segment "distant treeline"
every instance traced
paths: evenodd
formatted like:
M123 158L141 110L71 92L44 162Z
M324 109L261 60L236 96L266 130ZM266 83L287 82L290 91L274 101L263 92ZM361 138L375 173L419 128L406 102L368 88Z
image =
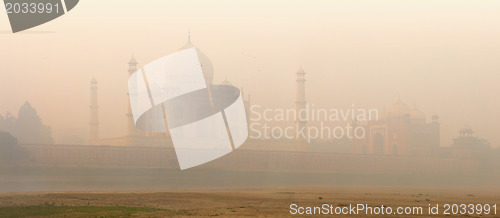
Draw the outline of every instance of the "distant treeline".
M53 140L50 127L44 125L41 120L36 111L27 101L26 103L21 106L17 118L12 115L8 113L4 116L0 116L0 131L8 132L13 135L17 139L19 143L24 144L28 143L43 144L52 144Z
M29 152L23 148L19 146L18 145L18 140L9 133L0 131L0 164L5 165L5 164L9 165L13 165L25 162L29 156Z

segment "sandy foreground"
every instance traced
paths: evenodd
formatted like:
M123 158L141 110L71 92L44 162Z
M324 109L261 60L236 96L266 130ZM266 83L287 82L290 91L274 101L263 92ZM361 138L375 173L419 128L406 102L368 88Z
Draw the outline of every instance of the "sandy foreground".
M192 216L218 216L233 217L237 216L262 217L270 217L301 216L291 214L290 204L305 207L321 207L324 203L338 207L349 207L349 205L364 204L371 207L392 207L395 211L397 207L423 207L423 215L392 215L388 217L430 217L427 212L429 204L433 205L440 204L439 215L432 215L432 217L499 217L497 209L497 215L492 214L494 209L489 214L443 215L443 204L481 204L500 205L500 191L496 190L476 188L416 187L379 187L357 186L336 186L334 187L282 187L260 190L222 190L200 191L148 191L112 192L38 192L0 193L0 215L9 216L78 216L82 217L91 216L105 216L120 217L124 216L155 217L173 216L177 217ZM368 215L364 213L347 215L317 215L321 216L354 217L387 217L387 215ZM121 207L132 208L149 208L146 210L132 210L120 213ZM36 214L40 209L59 209L55 211L44 211L44 213ZM94 211L90 210L99 207L108 207L108 209ZM36 208L30 208L25 206L41 206ZM90 209L82 211L77 208L86 208ZM23 213L28 210L35 210L28 213Z

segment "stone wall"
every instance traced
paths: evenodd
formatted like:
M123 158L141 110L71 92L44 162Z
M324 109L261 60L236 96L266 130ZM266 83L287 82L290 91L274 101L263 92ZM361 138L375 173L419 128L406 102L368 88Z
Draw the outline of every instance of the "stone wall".
M384 173L405 173L409 172L436 173L459 173L476 172L479 167L476 159L468 159L433 157L414 157L371 155L363 155L283 151L265 151L238 149L218 159L203 165L198 168L212 168L234 170L296 171L321 172ZM68 165L102 167L136 167L179 168L174 149L158 147L116 146L70 145L21 145L30 152L34 163L42 165Z

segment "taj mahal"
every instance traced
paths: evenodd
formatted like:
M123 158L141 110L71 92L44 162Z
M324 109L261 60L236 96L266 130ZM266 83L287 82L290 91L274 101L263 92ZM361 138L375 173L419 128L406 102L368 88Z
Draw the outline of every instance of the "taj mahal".
M408 107L400 98L395 103L381 113L376 120L363 120L351 119L350 124L354 127L363 128L366 133L365 138L340 140L308 142L302 138L291 140L271 140L250 138L236 150L218 159L202 165L201 168L210 168L263 170L312 171L341 172L347 171L366 172L407 172L411 171L454 172L473 172L480 168L480 157L491 150L487 141L473 135L472 127L465 125L461 128L452 145L445 147L440 145L440 124L438 114L433 114L428 121L425 113L416 107ZM24 144L23 147L30 152L33 160L42 164L63 164L77 165L153 167L179 168L171 137L168 132L154 133L139 130L135 125L129 102L126 117L128 125L126 134L122 137L110 138L102 138L99 134L98 80L93 77L90 82L90 114L88 143L84 145L66 145ZM296 73L296 86L295 107L296 111L305 110L308 104L306 98L306 72L301 66ZM195 48L199 54L198 59L208 86L213 84L214 72L212 62L200 49L193 45L189 36L187 42L181 49ZM250 126L249 110L251 106L250 95L242 92L248 122ZM138 68L138 62L133 56L128 62L128 75L133 74ZM296 117L295 122L296 127L303 128L309 126L309 120ZM226 78L220 85L232 85ZM317 148L322 146L326 148L318 152Z
M88 143L92 145L130 146L161 147L172 147L172 140L168 132L156 132L154 133L140 130L135 124L131 109L130 101L128 101L128 113L126 114L127 120L127 133L125 136L116 138L99 138L99 129L97 91L97 80L92 78L90 87L91 93L90 117L89 128L89 138ZM201 50L192 44L189 35L188 38L188 42L178 50L181 50L195 48L197 52L199 61L207 86L211 86L215 92L218 87L213 85L213 79L214 75L212 62ZM138 70L138 63L133 56L128 62L128 72L129 76ZM190 108L185 108L181 111L183 116L187 116L191 115L195 116L196 112ZM248 94L245 99L245 93L242 93L244 104L247 111L250 104L250 97ZM232 85L226 78L220 85Z
M415 156L441 156L454 157L471 156L479 150L489 147L486 141L472 136L472 129L466 125L460 129L459 137L454 139L454 144L449 148L440 147L440 126L438 114L433 114L428 122L424 113L415 106L411 109L399 98L395 103L381 113L376 115L377 119L358 120L354 117L351 122L353 128L362 128L366 133L365 137L350 139L351 154L370 155ZM90 80L90 115L88 144L93 145L173 148L171 139L168 132L164 133L153 133L139 130L135 125L129 101L126 115L127 121L127 132L125 136L114 138L99 138L99 110L97 95L98 90L96 77ZM293 151L306 152L315 144L308 142L303 138L297 138L293 140L281 140L249 139L243 149L258 150ZM195 48L197 52L204 78L209 86L213 85L214 72L211 60L199 48L192 44L189 33L187 43L178 50ZM306 100L306 79L304 70L301 65L296 74L296 96L295 103L295 111L306 110L309 105ZM249 109L251 105L250 95L242 92L248 122L251 126ZM138 63L133 55L128 62L128 75L132 75L138 68ZM294 114L297 129L303 128L308 125L308 120ZM233 85L226 79L219 85Z

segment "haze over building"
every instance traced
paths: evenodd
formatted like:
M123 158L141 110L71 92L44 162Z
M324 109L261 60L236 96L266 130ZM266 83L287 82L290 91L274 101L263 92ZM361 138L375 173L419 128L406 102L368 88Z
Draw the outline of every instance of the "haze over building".
M484 140L468 138L467 146L456 146L464 141L462 133L459 139L455 139L455 145L449 148L443 148L440 144L440 124L438 114L433 114L428 122L424 112L419 109L416 104L413 108L408 107L399 97L395 103L381 113L377 119L364 121L352 120L352 127L359 127L364 129L365 137L344 140L343 145L349 147L348 153L366 155L419 156L424 157L454 157L458 158L475 156L478 150L490 149L489 145L485 145ZM152 133L139 130L135 125L129 103L127 110L127 134L121 137L113 138L99 138L98 129L97 81L93 77L90 84L91 95L90 132L89 144L94 145L127 146L152 147L172 147L172 141L169 133ZM243 149L256 150L314 152L319 144L328 146L327 151L335 153L346 153L344 149L338 144L338 140L321 139L311 142L307 140L308 136L302 137L298 134L294 141L285 139L279 140L249 139ZM296 73L295 109L297 113L295 119L296 131L307 127L308 120L301 118L299 111L306 110L309 106L306 100L306 85L305 72L302 65ZM208 85L213 86L214 68L209 58L198 48L191 43L191 37L188 33L188 42L180 49L196 48L198 53L202 71ZM133 74L138 68L139 64L133 55L128 62L128 75ZM248 117L251 104L249 94L244 101ZM186 108L183 116L194 116L196 111ZM221 85L231 85L226 76ZM249 125L253 122L247 117ZM148 119L156 119L152 117Z

